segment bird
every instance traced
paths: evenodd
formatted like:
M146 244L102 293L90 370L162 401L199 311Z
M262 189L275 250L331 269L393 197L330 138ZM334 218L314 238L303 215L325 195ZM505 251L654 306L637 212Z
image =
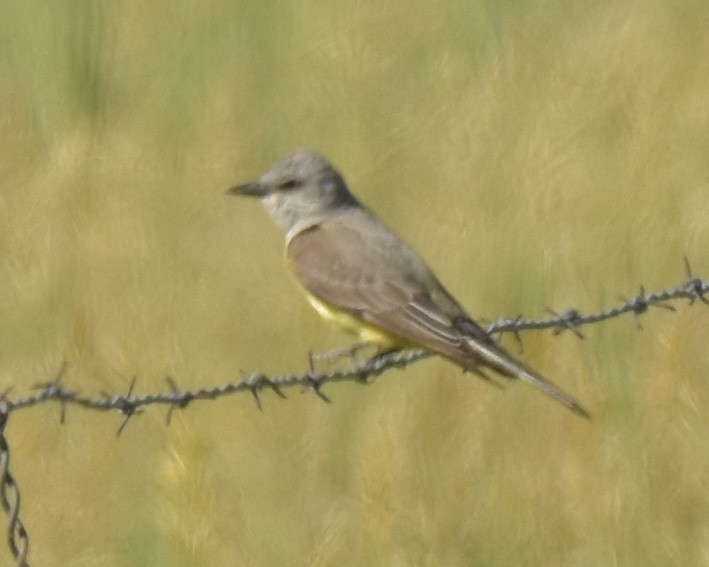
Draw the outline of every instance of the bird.
M518 379L534 386L580 416L590 419L590 413L573 397L511 355L470 317L420 256L353 195L339 171L320 153L301 149L283 156L258 180L229 188L228 194L258 198L277 225L284 231L287 262L311 304L322 317L366 343L374 343L382 354L409 348L419 348L441 356L463 368L487 378L486 368L506 378Z

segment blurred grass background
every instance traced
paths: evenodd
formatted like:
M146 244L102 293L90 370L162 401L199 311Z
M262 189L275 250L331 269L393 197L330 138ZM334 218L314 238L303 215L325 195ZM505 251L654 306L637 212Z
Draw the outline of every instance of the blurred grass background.
M259 176L278 156L301 146L321 150L342 170L355 192L427 258L449 288L477 317L538 316L545 306L595 310L636 292L641 282L651 291L682 282L685 253L700 276L709 274L709 4L703 1L531 2L448 0L442 2L138 1L56 3L5 0L0 7L0 384L16 396L51 378L65 358L70 365L64 384L88 392L124 392L135 375L138 394L165 389L166 374L186 389L238 378L240 369L275 373L305 370L308 350L323 351L350 341L318 320L283 269L281 235L255 203L224 196L226 187ZM350 384L327 387L332 406L292 390L285 402L266 392L261 413L248 396L192 405L164 426L164 413L154 407L132 421L117 440L120 417L69 408L66 426L58 426L59 407L46 405L13 414L8 431L34 565L696 565L709 563L709 310L680 305L677 313L651 309L640 332L631 317L585 329L586 338L526 333L524 359L581 399L595 416L588 424L519 383L498 391L441 360L429 360L363 388ZM0 563L9 564L9 550L0 548Z

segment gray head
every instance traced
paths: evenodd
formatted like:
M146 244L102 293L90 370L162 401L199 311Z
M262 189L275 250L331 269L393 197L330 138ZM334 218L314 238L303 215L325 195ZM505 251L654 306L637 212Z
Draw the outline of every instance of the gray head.
M332 166L325 157L317 153L305 150L298 150L279 159L258 181L234 187L227 192L231 194L259 197L272 218L287 232L287 240L302 230L353 206L359 206L356 200L349 191L341 175Z

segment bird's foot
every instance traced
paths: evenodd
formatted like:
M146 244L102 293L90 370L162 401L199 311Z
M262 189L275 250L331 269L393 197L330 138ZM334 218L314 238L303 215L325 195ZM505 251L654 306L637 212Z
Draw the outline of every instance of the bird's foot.
M370 348L376 348L376 344L371 342L361 342L349 346L331 350L323 353L311 353L310 356L311 367L318 363L322 363L331 364L343 359L347 359L350 363L357 363L357 355L363 351Z

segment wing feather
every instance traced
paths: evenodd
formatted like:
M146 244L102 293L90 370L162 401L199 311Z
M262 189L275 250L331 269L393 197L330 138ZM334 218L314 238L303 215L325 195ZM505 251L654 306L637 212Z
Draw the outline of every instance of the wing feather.
M467 317L462 309L442 286L421 259L405 244L379 224L367 230L370 219L364 215L356 218L356 226L336 220L315 226L296 235L289 243L288 254L298 278L306 290L327 303L405 340L435 350L439 350L461 345L465 340L464 333L453 323L458 319Z

